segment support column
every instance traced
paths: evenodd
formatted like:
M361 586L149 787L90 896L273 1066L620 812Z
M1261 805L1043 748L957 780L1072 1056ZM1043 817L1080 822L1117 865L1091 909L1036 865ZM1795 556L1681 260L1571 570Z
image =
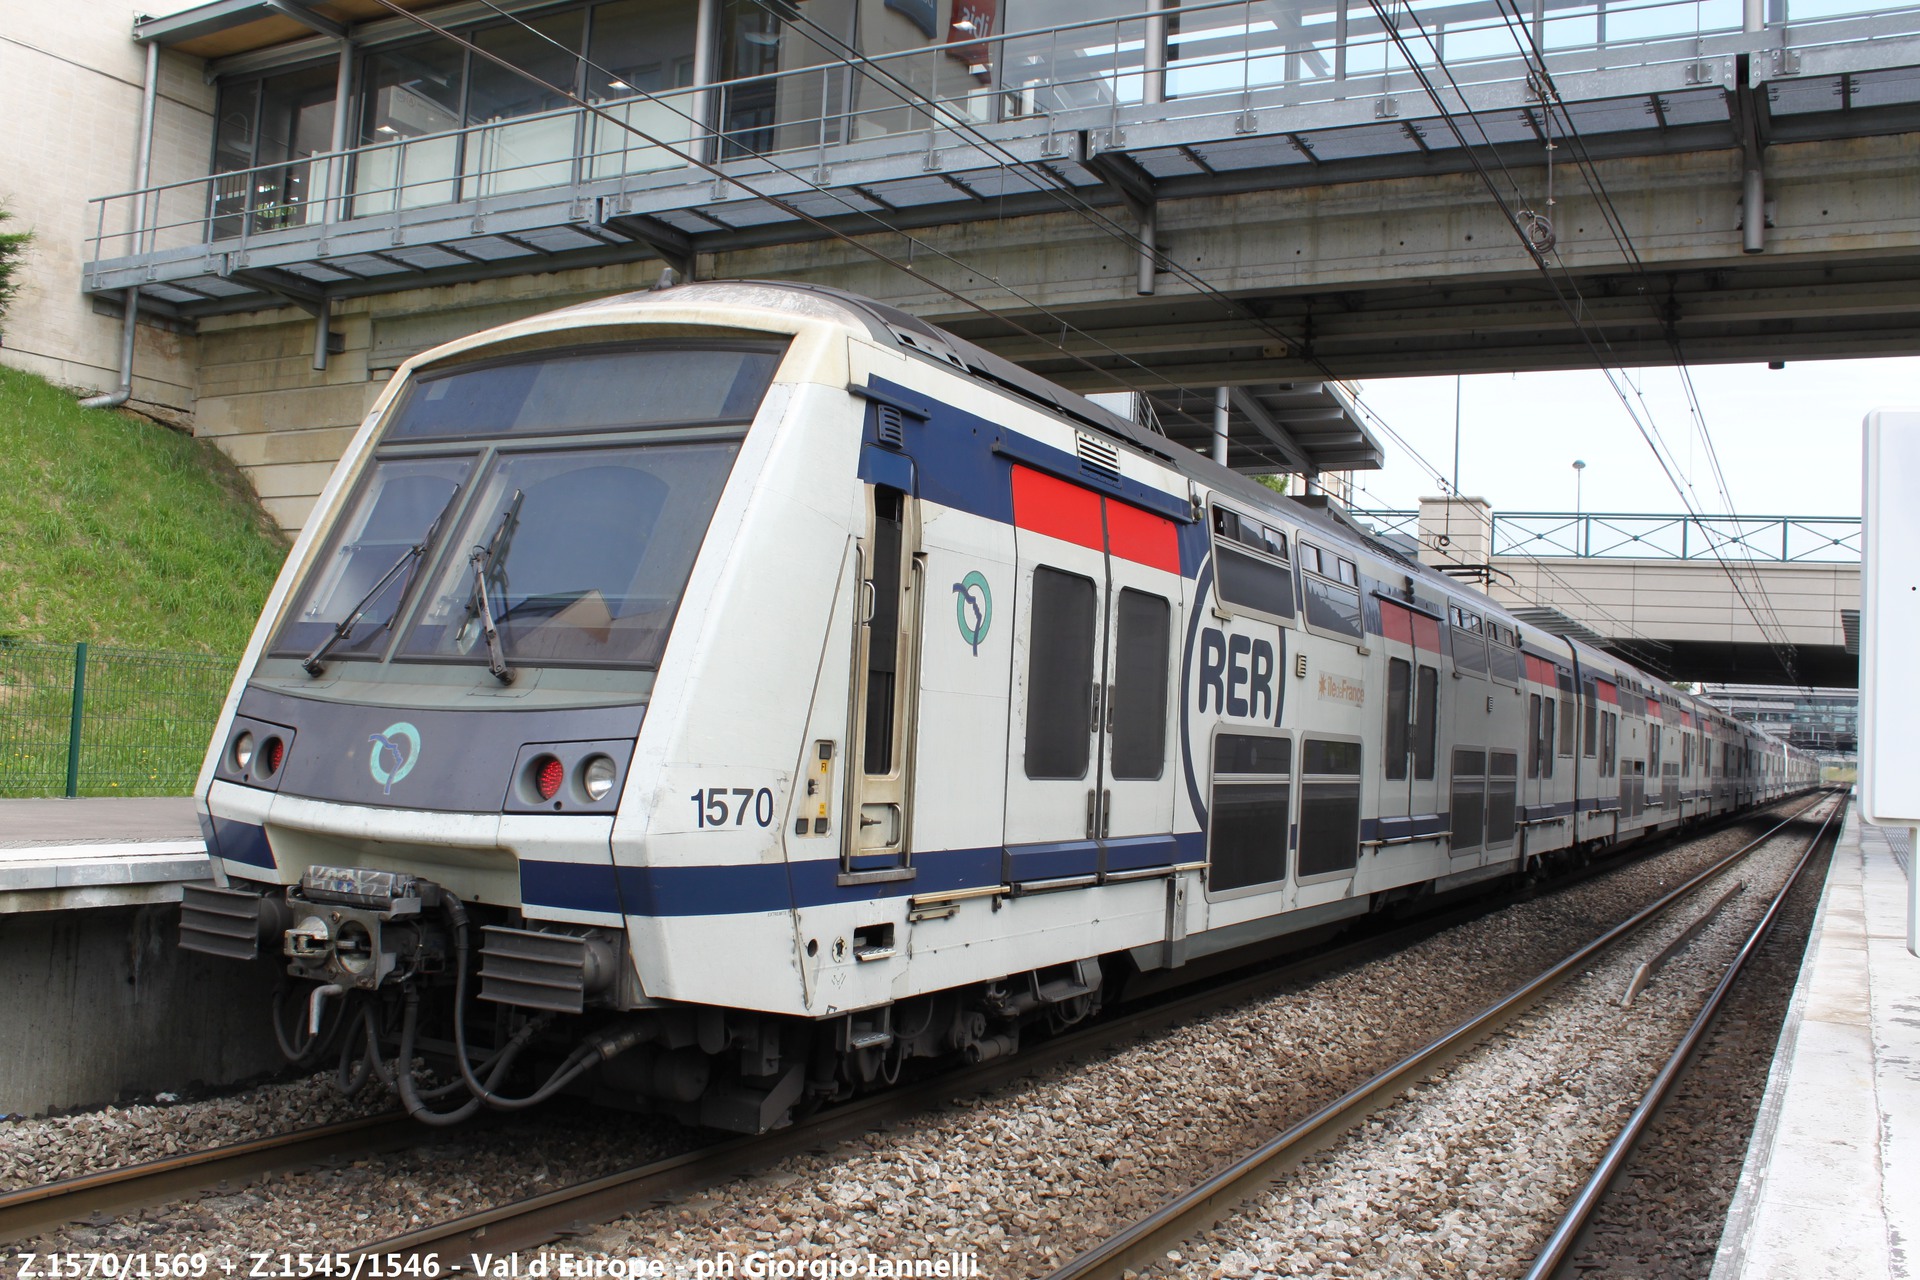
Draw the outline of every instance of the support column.
M343 204L347 162L345 155L352 89L352 63L354 48L351 41L343 39L340 43L336 80L336 97L330 144L331 154L327 163L326 200L322 209L322 222L328 222L345 219L346 211Z
M151 160L156 110L160 47L154 40L146 44L145 82L143 87L140 131L136 165L135 188L138 193L134 203L130 251L138 254L144 250L148 203L152 196L147 190L151 180ZM138 286L125 289L118 387L112 392L83 399L79 403L86 408L112 408L124 404L131 397L139 294Z
M715 66L719 35L720 0L699 0L696 18L695 46L692 79L696 90L691 99L691 113L697 123L693 126L696 131L688 149L698 159L712 164L719 158L716 136L717 100L710 86L715 82Z
M1226 467L1228 458L1230 389L1224 386L1216 387L1213 426L1212 459L1219 464Z
M1745 174L1742 221L1743 233L1743 252L1750 254L1759 254L1765 250L1765 212L1764 181L1759 154L1748 155Z

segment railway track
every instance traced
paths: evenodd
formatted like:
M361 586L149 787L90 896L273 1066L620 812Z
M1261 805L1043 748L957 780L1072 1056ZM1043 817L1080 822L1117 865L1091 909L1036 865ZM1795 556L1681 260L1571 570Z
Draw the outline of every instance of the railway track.
M390 1112L81 1175L0 1194L0 1244L27 1239L66 1223L99 1216L119 1216L143 1207L166 1203L225 1184L236 1186L269 1173L413 1145L421 1139L422 1130L402 1113Z
M1296 987L1414 945L1424 939L1537 894L1535 890L1482 895L1346 943L1222 982L1159 994L1151 1004L1122 1010L1094 1025L1035 1044L1012 1058L962 1071L945 1072L913 1085L846 1104L775 1134L725 1140L711 1146L455 1218L365 1246L358 1252L382 1255L441 1255L442 1266L454 1271L471 1251L500 1253L529 1247L651 1205L668 1204L766 1166L790 1154L828 1146L940 1107L958 1094L984 1094L1071 1061L1212 1013ZM423 1129L396 1112L80 1176L0 1195L0 1243L28 1239L68 1222L117 1216L281 1172L415 1146L440 1132ZM1609 858L1551 883L1557 893L1629 865L1633 859ZM1664 838L1639 853L1642 857L1709 832Z
M1193 1187L1178 1194L1055 1270L1047 1280L1092 1280L1096 1277L1118 1277L1164 1258L1170 1250L1214 1226L1310 1156L1333 1145L1357 1125L1518 1019L1556 986L1690 896L1697 888L1736 864L1822 804L1835 804L1799 859L1795 877L1845 802L1824 795L1689 879L1486 1008ZM1552 1265L1561 1261L1620 1159L1659 1101L1644 1102L1574 1206L1580 1221L1555 1229ZM1688 1034L1684 1048L1690 1051L1738 970L1728 972ZM1756 933L1741 950L1737 965L1755 950L1778 909L1777 896ZM1662 1092L1679 1070L1671 1062L1656 1081ZM1536 1280L1552 1273L1551 1265L1529 1276Z

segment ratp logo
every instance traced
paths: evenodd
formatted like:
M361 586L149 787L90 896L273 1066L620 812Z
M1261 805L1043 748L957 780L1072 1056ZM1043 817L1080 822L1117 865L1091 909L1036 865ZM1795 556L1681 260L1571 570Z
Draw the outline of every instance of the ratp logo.
M373 748L369 755L368 768L373 780L382 785L384 794L390 795L392 786L405 778L413 768L421 746L421 738L418 730L409 722L396 722L383 731L368 736Z

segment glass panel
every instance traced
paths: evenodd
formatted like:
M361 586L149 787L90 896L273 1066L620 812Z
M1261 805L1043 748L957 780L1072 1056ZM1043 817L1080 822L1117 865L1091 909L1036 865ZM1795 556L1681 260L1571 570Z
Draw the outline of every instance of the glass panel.
M1309 576L1302 580L1306 609L1306 621L1311 625L1359 639L1363 635L1359 593L1354 589Z
M1115 687L1112 692L1112 766L1115 779L1153 779L1161 776L1166 756L1166 729L1171 637L1171 608L1166 599L1129 589L1121 590L1116 607L1115 664Z
M1544 699L1543 712L1543 721L1540 744L1541 764L1541 777L1549 779L1553 778L1554 770L1555 719L1556 708L1554 699L1550 695Z
M1521 673L1522 663L1519 651L1497 640L1490 645L1490 664L1492 677L1509 682L1517 682Z
M1094 645L1097 618L1095 585L1091 580L1041 566L1034 573L1032 621L1027 677L1026 776L1033 779L1076 779L1086 776L1090 757L1091 711L1089 700L1094 673Z
M492 468L403 652L414 656L483 661L486 657L474 574L466 548L493 546L487 593L509 663L586 662L656 667L693 563L738 448L735 442L703 442L501 455Z
M1541 740L1541 698L1537 693L1529 696L1528 771L1528 778L1538 778L1540 774Z
M1430 780L1434 778L1437 738L1437 707L1438 673L1435 667L1421 665L1418 670L1414 769L1416 780Z
M1359 821L1359 782L1315 782L1303 782L1300 823L1299 875L1303 878L1351 869L1357 864ZM1309 739L1306 747L1310 755L1313 744Z
M1479 778L1455 777L1451 789L1451 848L1456 852L1478 848L1482 844L1484 811L1484 781Z
M451 202L454 198L460 139L442 135L459 128L464 50L437 41L368 56L363 72L361 144L377 148L362 151L356 160L354 182L356 216L414 207Z
M1457 670L1483 676L1488 672L1487 649L1483 638L1466 630L1455 628L1452 634L1454 659Z
M671 344L648 344L567 352L480 363L416 377L386 434L389 440L585 431L660 425L751 421L781 358L781 351L695 348Z
M1485 842L1488 846L1499 846L1512 842L1517 826L1517 785L1516 780L1495 778L1488 782L1486 791Z
M1391 780L1404 780L1407 775L1412 668L1408 661L1395 658L1389 660L1386 708L1386 742L1383 763L1385 777Z
M466 124L490 126L468 134L463 153L467 197L565 185L572 180L578 118L565 97L487 59L475 55L471 65ZM559 89L574 89L579 75L583 12L576 10L542 18L487 28L471 37L477 46Z
M804 7L805 22L784 23L772 7L759 0L722 0L719 78L725 81L745 81L724 88L720 122L724 137L723 159L845 141L850 86L843 47L856 41L853 0L812 0Z
M1562 756L1572 756L1574 752L1575 719L1573 708L1573 700L1570 694L1562 693L1559 700L1559 735L1558 754Z
M1036 33L1005 42L1001 78L1007 116L1047 115L1142 102L1145 0L1009 0L1003 30ZM1061 31L1052 28L1108 17L1115 20Z
M1596 694L1590 685L1584 695L1583 738L1583 757L1592 759L1596 754L1596 739L1598 715Z
M1453 753L1453 772L1457 775L1481 776L1485 774L1486 756L1484 751L1464 748L1456 748Z
M1518 755L1514 752L1494 751L1488 755L1488 773L1495 778L1513 778L1517 776Z
M238 83L221 83L219 90L216 111L215 142L211 188L212 238L236 237L242 232L241 218L248 205L250 179L242 176L222 177L252 168L254 161L260 85L256 79Z
M1215 786L1212 793L1208 887L1215 893L1284 879L1286 875L1290 788L1285 782L1260 785Z
M1176 13L1169 19L1167 91L1168 98L1225 93L1299 83L1332 76L1334 51L1333 11L1330 6L1317 6L1304 12L1300 3L1204 8L1192 13Z
M691 115L697 106L692 94L672 92L692 85L697 7L693 0L619 0L593 9L585 96L630 129L598 116L586 117L589 177L597 179L684 165L684 159L646 140L652 138L684 148L693 138ZM638 93L667 96L661 103L634 96Z
M304 655L316 647L355 607L412 546L422 542L465 481L474 463L470 457L376 461L350 513L341 523L332 546L314 561L306 588L275 639L275 652ZM407 590L422 568L421 557L406 566L372 599L348 637L335 644L330 653L334 657L368 656L385 649L386 633Z
M305 224L309 219L311 202L325 202L327 167L309 164L307 159L331 149L337 69L330 65L266 78L263 82L260 109L260 141L256 165L275 166L253 174L252 186L253 229L257 232ZM322 209L313 209L310 217L317 221Z
M1291 772L1291 738L1282 737L1224 734L1215 739L1214 768L1216 774L1264 774L1287 775Z
M903 496L900 491L882 486L874 489L874 530L870 576L872 587L872 616L868 625L868 675L864 739L865 773L879 777L892 772L895 731L896 685L900 611Z
M955 114L975 123L991 119L990 58L985 45L976 43L937 52L927 46L950 41L966 41L991 32L996 6L992 3L956 3L944 29L940 24L939 0L857 0L857 39L860 56L885 59L854 77L851 86L851 114L844 134L850 141L928 129L933 117L919 104L927 100L946 101Z
M1303 744L1303 774L1320 775L1358 776L1361 771L1362 750L1360 743L1333 741L1309 738Z
M1219 595L1224 602L1288 618L1294 617L1292 573L1287 567L1225 547L1216 547L1217 584Z

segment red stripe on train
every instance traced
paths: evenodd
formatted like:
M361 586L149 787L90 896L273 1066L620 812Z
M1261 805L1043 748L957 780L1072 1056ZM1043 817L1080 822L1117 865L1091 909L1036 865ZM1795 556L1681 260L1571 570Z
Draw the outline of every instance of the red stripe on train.
M1175 574L1180 572L1177 532L1173 521L1104 496L1079 486L1028 468L1016 466L1011 470L1015 526Z

